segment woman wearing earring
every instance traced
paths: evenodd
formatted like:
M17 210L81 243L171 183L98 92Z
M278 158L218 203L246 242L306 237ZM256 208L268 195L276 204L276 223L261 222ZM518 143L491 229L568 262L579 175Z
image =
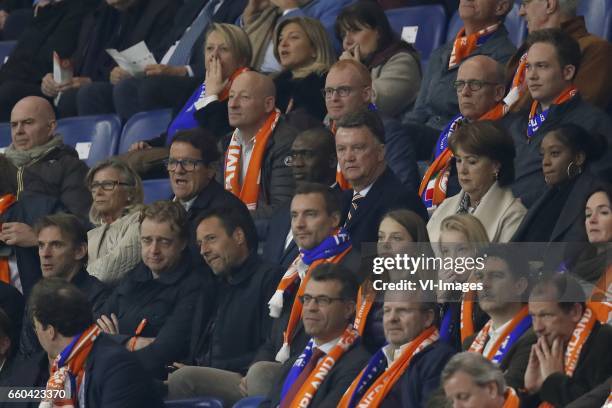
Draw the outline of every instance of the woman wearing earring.
M107 284L116 285L120 279L140 261L139 216L143 200L143 193L142 182L140 178L131 167L124 163L115 159L100 162L89 171L86 177L86 183L92 194L93 202L90 211L90 220L96 227L88 232L88 272Z
M550 130L542 140L540 147L543 174L549 189L533 204L513 238L514 242L584 242L588 240L585 224L585 214L584 205L589 194L600 181L588 171L588 165L606 152L606 142L603 136L591 134L581 127L573 124L565 124Z
M509 186L514 180L514 169L513 160L515 155L514 144L510 136L490 121L463 124L453 135L448 144L454 156L461 191L455 196L445 199L434 212L427 225L431 242L439 242L440 226L445 217L455 214L470 213L479 220L485 228L490 242L497 243L509 242L521 222L527 211L518 198L514 196Z

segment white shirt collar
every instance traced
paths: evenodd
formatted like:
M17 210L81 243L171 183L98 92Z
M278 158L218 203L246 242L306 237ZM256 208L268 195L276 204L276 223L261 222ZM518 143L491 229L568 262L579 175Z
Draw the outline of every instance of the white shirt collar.
M361 196L366 197L368 193L371 189L374 183L372 183L363 189L359 191L353 192L355 193L359 193Z
M402 354L405 349L411 342L408 342L398 348L394 348L391 344L389 344L383 347L383 352L387 360L387 367L390 367L395 360Z
M335 345L339 342L341 337L338 337L331 341L323 344L321 345L317 345L315 340L314 343L315 347L327 354L328 354Z
M188 212L195 201L197 199L198 195L196 195L191 199L187 201L183 201L179 199L175 198L177 197L175 196L173 201L177 201L184 207L185 211L187 211Z

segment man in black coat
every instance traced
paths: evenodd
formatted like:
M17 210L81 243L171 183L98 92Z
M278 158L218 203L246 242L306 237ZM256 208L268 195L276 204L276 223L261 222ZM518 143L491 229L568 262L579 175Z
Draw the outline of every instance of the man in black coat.
M526 71L526 80L530 93L534 100L532 107L506 117L503 122L513 137L516 149L515 164L515 181L512 187L515 196L519 197L524 205L529 208L546 188L542 171L540 151L540 144L546 134L551 128L564 124L576 124L591 132L606 135L608 146L606 154L591 167L592 172L605 179L610 179L612 175L612 139L609 130L612 126L612 121L607 114L584 101L573 86L573 81L580 65L581 55L578 43L567 34L559 29L537 30L528 36L527 64L534 67ZM544 72L538 67L544 64L549 68L549 72ZM530 109L535 109L533 117Z
M308 401L312 407L332 407L337 406L344 393L352 381L365 366L370 355L361 343L361 339L352 326L359 283L351 271L339 265L326 263L314 268L301 298L303 302L302 321L306 333L310 338L302 353L286 361L282 366L277 381L260 407L292 407L301 406L300 402ZM318 386L301 393L301 387L311 382L318 382Z
M290 165L296 185L302 182L318 183L329 186L335 185L336 167L336 158L334 136L329 130L321 127L301 132L293 142L290 153L291 160ZM269 221L265 234L259 233L261 239L265 239L263 258L280 265L285 271L298 254L298 248L295 242L291 228L290 201L279 208Z
M95 313L99 310L107 299L109 292L108 288L96 278L88 274L85 268L87 257L87 230L74 215L62 214L54 214L42 218L35 228L37 235L40 261L43 279L54 278L60 278L72 284L85 294ZM23 359L27 359L41 351L41 347L35 335L31 320L27 314L24 316L18 356Z
M585 306L585 294L579 283L568 274L554 274L535 285L529 299L529 312L533 319L533 329L539 340L532 348L525 374L525 387L526 393L521 396L523 407L538 407L540 403L546 402L554 406L564 406L577 399L612 376L612 356L609 352L609 348L612 343L612 327L598 323L592 309Z
M392 170L388 168L385 159L385 131L381 120L375 112L365 111L358 111L344 116L337 124L336 143L337 156L341 171L345 178L352 186L352 190L344 191L343 198L345 209L345 226L355 246L359 251L361 243L376 242L378 237L378 225L385 213L393 209L403 208L412 210L425 220L427 219L427 211L415 191L408 190L397 178Z
M248 213L229 207L210 210L202 214L197 230L197 237L202 256L216 276L215 282L200 296L193 322L190 350L189 366L183 366L169 376L168 389L170 398L212 395L220 397L230 403L238 399L228 395L227 388L235 389L259 347L264 341L270 329L271 320L269 316L267 303L271 296L281 275L279 268L262 260L257 254L257 236L253 222Z
M40 281L34 288L28 304L32 315L38 338L50 359L55 359L61 352L69 356L57 361L57 367L70 366L71 374L76 378L73 383L67 375L63 380L56 373L55 378L64 382L62 388L67 387L71 390L73 406L101 407L163 407L161 399L155 392L151 381L135 357L122 346L113 341L94 324L90 305L86 298L78 289L62 280L53 278ZM77 357L86 359L82 367L71 365ZM84 344L79 349L73 347L76 339L80 340L79 344ZM83 392L75 392L83 386Z

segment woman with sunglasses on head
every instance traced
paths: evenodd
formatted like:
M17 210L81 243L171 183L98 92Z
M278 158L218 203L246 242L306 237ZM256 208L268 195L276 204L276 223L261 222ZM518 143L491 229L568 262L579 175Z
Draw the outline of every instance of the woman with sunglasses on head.
M142 182L140 178L131 167L124 163L115 159L100 162L89 171L86 177L86 183L91 192L93 201L90 211L90 220L96 227L88 232L88 272L102 281L111 285L117 284L120 279L140 261L139 216L143 201L143 191Z

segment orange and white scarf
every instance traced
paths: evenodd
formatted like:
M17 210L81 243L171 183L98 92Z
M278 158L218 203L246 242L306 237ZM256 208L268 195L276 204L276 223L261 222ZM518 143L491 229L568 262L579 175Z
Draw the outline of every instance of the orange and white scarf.
M496 341L485 357L489 360L499 365L507 352L512 346L531 326L531 318L529 314L527 306L523 306L519 312L515 315ZM485 346L492 327L492 320L489 320L480 331L470 346L468 351L484 355Z
M587 307L580 320L577 324L573 332L564 354L564 372L567 376L572 377L578 363L582 349L590 335L597 320L593 311ZM547 402L543 402L537 408L554 408L554 406Z
M365 281L359 289L357 299L357 308L354 321L353 327L358 331L361 336L363 336L368 316L371 309L375 301L376 293L372 287L370 281Z
M248 165L245 178L240 186L242 147L238 137L239 130L235 129L226 153L224 171L225 189L230 191L242 201L243 201L249 210L256 210L261 182L261 173L265 152L269 139L272 135L281 115L279 109L274 109L268 116L266 120L255 136L253 142L253 150Z
M520 400L515 390L511 387L507 387L505 394L505 400L504 404L501 408L519 408L520 406Z
M477 32L466 36L465 33L465 27L462 27L455 38L448 65L448 69L451 70L459 66L463 60L473 53L476 49L487 41L498 29L501 23L497 23Z
M286 330L283 335L283 344L275 358L277 362L284 362L289 359L290 353L290 345L296 329L301 317L303 306L299 298L304 292L311 273L319 264L326 263L338 263L350 252L351 246L340 253L328 258L317 259L310 264L301 281L298 270L303 255L301 254L294 260L282 278L274 294L268 303L271 317L278 318L282 311L284 303L284 295L287 290L296 283L300 281L298 289L291 310Z
M8 258L6 257L0 257L0 281L5 283L10 284L10 272ZM7 194L0 197L0 217L16 202L16 197L12 194ZM0 231L2 227L2 222L0 222Z
M379 362L373 360L379 360L385 357L382 355L381 350L374 355L367 367L362 370L349 387L338 404L339 408L350 408L357 407L361 408L372 407L378 407L407 369L414 356L439 339L439 331L433 326L425 330L418 336L408 344L399 357L395 359L391 365L384 371L377 368Z
M50 376L46 386L46 390L55 392L65 390L65 398L51 398L45 399L40 403L39 408L74 408L78 407L78 396L82 386L85 373L85 364L95 342L101 331L94 323L80 335L73 340L55 359L52 365Z
M592 309L599 321L603 324L612 323L612 304L609 300L612 296L612 265L609 265L606 269L606 271L597 283L592 292L590 299L587 303L587 306Z
M358 332L353 328L350 325L344 332L337 344L321 359L297 392L291 403L286 406L305 408L309 406L321 384L332 369L336 362L338 362L345 352L347 352L360 337ZM306 362L300 362L299 357L294 366L294 367L299 363L306 364ZM307 348L313 346L312 339Z
M612 389L607 399L602 408L612 408Z

